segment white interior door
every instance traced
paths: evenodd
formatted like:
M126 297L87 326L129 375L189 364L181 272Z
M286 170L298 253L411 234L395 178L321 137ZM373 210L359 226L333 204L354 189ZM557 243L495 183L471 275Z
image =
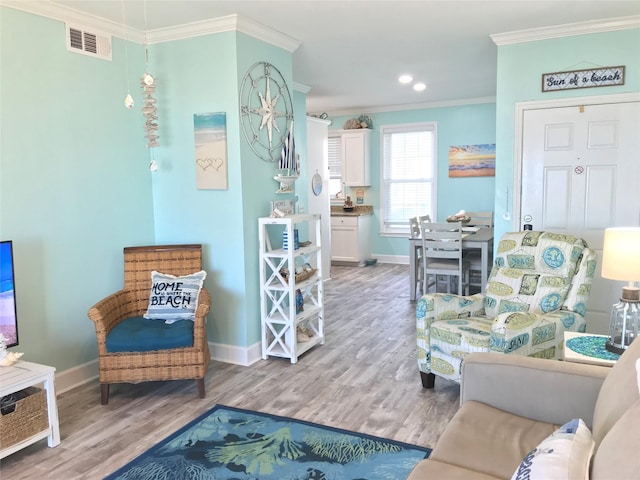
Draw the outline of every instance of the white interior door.
M322 249L322 273L325 279L330 279L331 257L331 236L330 213L329 181L328 146L328 127L331 122L307 116L307 151L308 203L309 213L321 213ZM313 189L313 178L316 173L321 177L321 189ZM315 232L310 232L310 240L315 243Z
M611 307L619 298L623 283L603 279L600 275L604 229L613 226L638 226L640 222L640 121L640 102L622 103L525 110L523 124L522 179L520 229L530 224L533 230L546 230L583 237L598 254L598 268L587 307L587 332L607 334Z

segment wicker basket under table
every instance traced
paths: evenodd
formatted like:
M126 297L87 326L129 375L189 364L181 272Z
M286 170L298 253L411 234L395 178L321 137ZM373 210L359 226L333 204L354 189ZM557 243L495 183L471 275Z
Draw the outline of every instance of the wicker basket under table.
M49 425L48 420L46 394L44 390L36 387L30 387L22 391L27 395L17 400L12 406L14 410L0 416L0 450L10 447L48 429Z

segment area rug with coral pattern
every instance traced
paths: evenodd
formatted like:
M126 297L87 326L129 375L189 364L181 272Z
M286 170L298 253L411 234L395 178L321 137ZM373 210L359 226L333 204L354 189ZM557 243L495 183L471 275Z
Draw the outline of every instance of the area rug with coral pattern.
M430 454L430 449L386 439L279 416L220 405L216 406L148 450L104 480L151 480L161 479L184 480L244 480L248 479L273 480L335 480L339 479L380 480L405 479L415 464Z

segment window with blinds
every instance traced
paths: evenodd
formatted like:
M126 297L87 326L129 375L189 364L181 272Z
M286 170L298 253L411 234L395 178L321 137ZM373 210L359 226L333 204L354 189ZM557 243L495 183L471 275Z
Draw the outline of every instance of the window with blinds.
M340 135L328 136L328 152L329 174L329 192L330 198L343 198L342 173L342 144Z
M383 141L381 155L383 164L382 169L381 196L382 207L381 218L381 233L407 235L409 231L408 221L410 217L428 214L435 219L436 205L436 156L437 124L433 122L398 126L382 126L381 131Z

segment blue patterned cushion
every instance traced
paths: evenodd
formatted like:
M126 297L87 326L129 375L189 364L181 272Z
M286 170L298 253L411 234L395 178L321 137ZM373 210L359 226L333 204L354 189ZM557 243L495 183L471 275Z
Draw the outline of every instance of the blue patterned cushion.
M500 240L492 272L486 289L485 308L486 314L491 317L510 312L525 312L541 314L560 309L567 296L583 247L582 241L574 237L546 232L530 232L508 232Z
M575 312L584 317L586 313L586 304L591 291L592 282L596 272L597 266L597 256L594 250L585 247L582 253L582 258L580 261L578 270L573 278L572 285L564 304L567 309Z
M575 480L588 479L589 465L594 446L591 432L581 419L574 419L559 428L544 440L525 457L510 480Z
M160 273L152 270L151 277L151 290L148 308L143 318L152 319L163 319L168 323L180 319L194 320L200 291L207 273L203 270L189 275L177 277L173 275Z
M193 332L194 322L189 320L176 321L170 324L151 319L146 319L142 317L132 317L124 320L111 330L106 338L106 348L108 353L123 352L138 352L189 347L193 346Z
M489 351L491 335L491 320L479 317L468 317L466 318L458 318L434 322L431 326L430 334L431 352L431 371L444 378L460 382L462 362L468 353Z

